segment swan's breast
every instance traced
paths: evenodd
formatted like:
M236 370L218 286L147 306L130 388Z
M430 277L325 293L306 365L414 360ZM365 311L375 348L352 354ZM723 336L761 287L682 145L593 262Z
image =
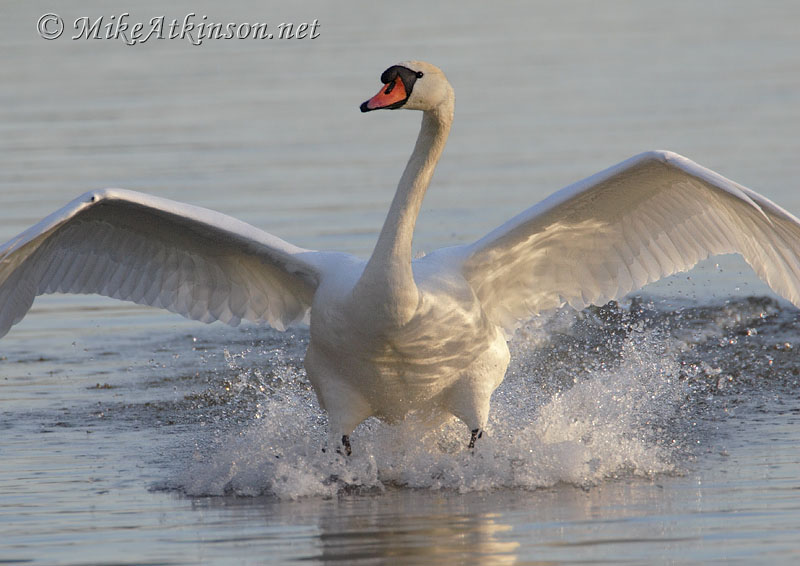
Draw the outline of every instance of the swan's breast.
M495 343L497 331L485 316L475 295L464 280L430 268L415 272L419 294L419 302L415 313L407 323L396 327L388 326L381 320L371 319L369 312L362 312L359 302L353 301L351 291L358 277L342 277L326 286L321 286L312 308L312 342L315 347L326 351L329 356L348 361L345 366L361 365L363 370L378 379L402 382L408 385L429 383L463 372L478 357Z
M352 299L352 290L358 276L345 276L318 289L311 315L311 340L306 365L310 379L318 389L337 390L333 383L341 383L348 391L356 391L372 408L375 415L391 420L402 418L409 410L435 405L440 394L462 379L486 381L491 392L502 379L508 360L508 349L501 332L488 320L472 290L463 279L433 265L414 270L420 300L414 314L407 323L394 327L388 326L381 320L371 320Z

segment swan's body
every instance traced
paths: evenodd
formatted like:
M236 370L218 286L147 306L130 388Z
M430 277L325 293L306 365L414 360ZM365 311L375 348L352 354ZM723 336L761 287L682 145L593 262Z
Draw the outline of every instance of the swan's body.
M367 262L347 254L304 250L225 215L143 194L113 189L85 194L0 248L0 337L25 315L36 295L56 292L95 293L165 308L194 319L235 324L244 319L268 323L280 329L310 319L311 338L305 364L322 406L329 412L331 430L349 450L348 436L362 420L373 415L388 421L403 419L410 411L456 415L470 427L473 442L487 422L491 394L502 380L510 357L505 338L529 316L567 303L577 308L610 301L672 273L686 270L711 254L738 252L777 293L800 307L800 221L764 197L678 155L662 151L643 153L552 195L473 244L444 249L412 262L411 243L417 214L450 129L454 105L453 91L442 72L428 63L409 62L386 69L380 93L362 105L362 112L386 107L423 110L422 128L372 256Z
M484 426L488 417L490 395L503 379L509 360L509 352L504 335L482 312L480 303L465 279L456 277L432 255L414 262L413 274L418 300L411 314L400 323L393 322L394 312L387 316L375 316L381 307L377 303L363 302L357 290L362 264L350 266L318 289L311 311L311 339L304 364L324 406L328 411L333 429L341 429L345 435L367 417L374 415L391 422L401 419L413 410L429 414L441 409L460 418L474 430Z

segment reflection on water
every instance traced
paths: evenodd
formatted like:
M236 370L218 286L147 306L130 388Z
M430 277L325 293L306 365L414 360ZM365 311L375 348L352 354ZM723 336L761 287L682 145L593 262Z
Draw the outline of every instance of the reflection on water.
M357 560L392 559L404 564L422 564L437 561L449 562L474 561L491 565L514 564L517 557L515 552L520 543L503 540L512 528L496 512L483 512L451 498L421 493L399 495L389 494L364 501L354 500L352 507L347 504L340 506L336 513L326 517L319 524L322 547L319 557L324 562L339 562ZM370 511L364 513L364 506Z

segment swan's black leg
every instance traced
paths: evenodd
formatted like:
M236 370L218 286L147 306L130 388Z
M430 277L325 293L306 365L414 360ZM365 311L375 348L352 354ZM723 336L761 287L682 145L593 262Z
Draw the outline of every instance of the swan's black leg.
M348 435L343 435L341 440L345 455L350 456L352 452L350 440Z
M474 448L476 439L481 438L483 433L484 432L480 429L475 429L471 431L471 437L468 446L470 449Z

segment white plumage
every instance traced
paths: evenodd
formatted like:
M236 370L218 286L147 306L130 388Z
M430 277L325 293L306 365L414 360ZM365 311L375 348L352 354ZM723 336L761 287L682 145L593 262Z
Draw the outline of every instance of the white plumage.
M391 422L414 412L454 414L471 428L471 445L488 419L490 395L503 379L510 355L505 338L529 316L570 303L575 309L616 299L672 273L687 270L709 255L738 252L773 290L800 307L800 220L766 198L672 152L646 152L557 192L474 243L442 249L412 262L411 241L419 208L448 135L455 105L452 89L440 69L424 62L405 62L385 71L381 91L361 107L363 111L391 107L423 110L422 128L374 251L368 262L344 253L304 250L223 214L119 188L87 193L0 247L0 337L23 318L37 295L52 293L93 293L163 308L197 320L237 324L242 320L264 322L280 329L310 320L311 339L305 365L322 405L329 412L331 431L349 452L349 434L362 420L373 415Z
M800 306L800 224L797 218L759 194L733 182L677 154L666 151L645 152L557 192L473 244L462 248L464 272L491 318L510 329L523 317L567 303L578 309L591 304L603 304L674 273L687 270L711 255L739 252L771 289Z

